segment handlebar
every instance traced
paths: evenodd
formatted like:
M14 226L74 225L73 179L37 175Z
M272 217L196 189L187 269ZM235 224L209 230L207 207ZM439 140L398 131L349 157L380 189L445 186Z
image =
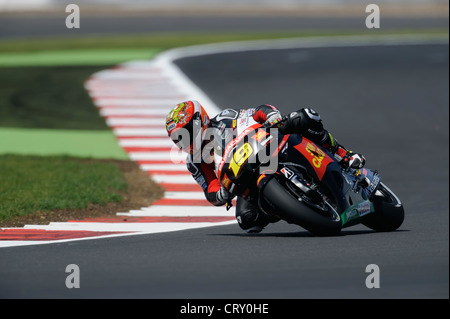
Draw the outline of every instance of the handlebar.
M279 125L284 123L285 122L289 119L289 115L286 115L282 117L282 119L278 122L271 125L263 125L264 128L272 128L278 126L279 128Z

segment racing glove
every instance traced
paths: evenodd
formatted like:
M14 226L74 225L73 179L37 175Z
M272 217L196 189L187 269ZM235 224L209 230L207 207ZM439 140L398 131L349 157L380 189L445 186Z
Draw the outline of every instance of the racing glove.
M216 194L216 198L219 206L227 203L233 198L232 194L231 194L222 186Z
M343 147L339 146L337 150L334 155L334 156L338 162L343 168L347 168L360 169L364 167L365 163L365 159L363 155L362 154L354 153L351 151L345 150Z
M267 114L267 119L264 123L263 125L266 126L273 126L281 122L282 118L282 117L281 113L277 110Z

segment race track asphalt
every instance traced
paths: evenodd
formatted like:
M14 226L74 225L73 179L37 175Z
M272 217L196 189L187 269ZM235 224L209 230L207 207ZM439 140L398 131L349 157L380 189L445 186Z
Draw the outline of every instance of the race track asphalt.
M296 49L220 54L182 59L177 64L221 107L249 107L264 103L276 104L284 114L307 105L321 114L325 125L343 145L366 155L368 167L379 169L384 182L403 200L406 213L405 221L398 231L390 233L376 233L362 226L355 226L344 230L340 237L315 238L299 227L282 222L270 225L259 235L246 235L235 225L221 226L159 234L122 237L45 245L4 248L0 250L0 298L234 298L289 298L449 298L448 148L449 144L448 44L435 45L415 45ZM80 269L80 289L67 289L65 285L67 264L77 264ZM380 288L368 289L365 284L368 264L377 264L380 270Z

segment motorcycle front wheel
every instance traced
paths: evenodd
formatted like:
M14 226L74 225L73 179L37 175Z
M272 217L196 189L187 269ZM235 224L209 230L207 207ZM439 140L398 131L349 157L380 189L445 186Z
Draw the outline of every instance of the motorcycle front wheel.
M400 227L404 220L404 209L402 204L396 195L385 185L382 182L374 194L373 200L375 211L374 213L364 216L362 220L362 224L378 232L387 232L394 231Z

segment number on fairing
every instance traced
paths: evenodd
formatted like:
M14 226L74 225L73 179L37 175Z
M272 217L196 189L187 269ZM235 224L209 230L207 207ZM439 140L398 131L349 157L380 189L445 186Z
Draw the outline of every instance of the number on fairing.
M252 148L248 143L244 143L242 146L237 149L229 165L229 167L233 172L235 176L237 176L240 170L242 164L246 162L246 161L253 152Z

